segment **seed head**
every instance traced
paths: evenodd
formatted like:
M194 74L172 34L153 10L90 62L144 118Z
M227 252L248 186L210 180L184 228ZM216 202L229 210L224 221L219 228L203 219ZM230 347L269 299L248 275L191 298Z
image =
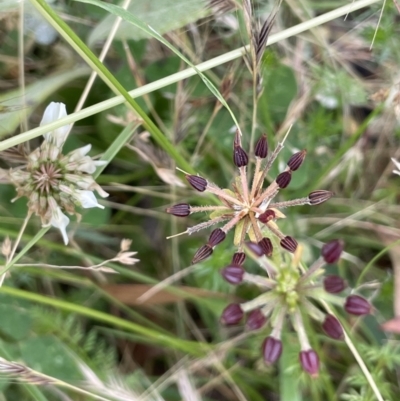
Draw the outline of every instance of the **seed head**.
M209 257L213 252L213 248L206 244L199 248L195 254L192 260L192 264L195 264Z
M323 245L321 254L324 259L326 263L332 264L337 262L339 260L344 247L344 242L341 240L333 240Z
M250 330L257 330L261 328L266 322L266 318L265 316L260 309L255 309L248 314L246 323L246 327Z
M200 192L206 192L216 196L221 204L217 206L202 206L190 207L186 202L168 208L166 212L182 217L202 212L210 212L210 219L187 229L184 233L191 234L218 224L221 229L214 230L206 247L202 247L195 255L194 262L202 260L211 254L214 247L223 240L230 230L234 231L234 244L237 249L237 253L243 253L244 244L250 240L253 244L249 244L249 249L258 256L265 254L271 257L272 245L265 238L277 237L281 243L283 249L293 252L297 249L297 242L290 236L286 235L280 231L278 224L279 219L286 216L279 210L292 206L318 204L328 199L330 192L314 191L307 197L279 202L273 202L280 190L287 187L296 171L301 165L307 151L296 152L289 160L286 169L277 176L274 180L270 180L268 173L284 144L280 143L268 158L268 147L266 135L262 135L256 143L254 154L256 159L253 177L250 180L245 167L249 164L249 158L242 146L240 131L238 129L233 142L233 159L235 166L239 167L239 174L233 178L231 188L221 188L208 180L197 175L186 175L186 179L193 188ZM240 263L231 263L235 265Z
M246 248L257 257L260 257L264 255L264 251L260 244L252 242L247 242L246 244Z
M258 140L255 147L255 156L259 158L264 159L267 157L268 153L268 145L267 138L266 134L263 134Z
M268 364L272 364L276 362L280 357L282 352L282 344L281 340L278 339L271 336L268 336L264 341L262 347L262 351L265 363Z
M292 253L293 253L296 251L298 244L296 240L292 237L290 236L286 236L280 241L280 245L285 249Z
M286 171L279 174L276 179L276 183L278 184L279 188L283 189L287 187L289 184L291 180L291 173L288 171Z
M245 253L241 252L235 252L232 259L232 265L239 266L243 264L246 258L246 257Z
M166 209L166 212L175 216L180 217L185 217L189 215L190 213L190 205L189 205L185 203L179 203L181 204L177 204Z
M243 276L245 272L244 268L240 266L236 265L229 265L221 270L221 274L226 281L230 283L235 285L240 284L243 280Z
M248 162L248 156L247 154L241 146L239 146L235 145L234 147L233 160L235 165L240 168L241 167L247 166Z
M370 303L364 298L358 295L351 295L347 297L344 307L347 313L358 316L366 315L371 313L372 308Z
M291 171L295 171L300 167L304 160L306 155L306 150L302 150L302 151L296 153L291 156L287 164Z
M209 239L208 244L210 247L214 247L223 241L226 237L226 235L224 231L222 231L219 227L211 232Z
M221 318L221 323L225 325L235 325L239 323L242 319L244 314L242 310L240 305L235 303L227 306L222 313Z
M324 278L324 279L323 283L325 291L329 293L336 294L342 292L346 287L346 282L341 277L333 275L329 275Z
M264 255L268 256L269 258L272 254L273 250L273 246L271 240L268 238L266 237L262 239L262 240L258 242L258 245L262 248Z
M274 210L270 209L267 209L265 212L260 215L258 219L263 223L265 224L272 220L273 220L276 218L276 214Z
M340 340L344 338L344 334L343 329L340 323L337 319L337 318L332 315L328 314L325 319L322 325L322 327L325 333L330 337L334 339Z
M334 194L333 192L324 190L317 190L312 192L308 195L309 201L310 205L318 205L330 199Z
M317 354L314 350L310 349L309 350L303 351L300 352L299 357L300 363L304 371L308 373L313 377L317 377L319 372L319 358Z
M192 175L186 175L186 178L191 186L195 189L200 192L204 192L206 190L207 186L207 182L203 177Z

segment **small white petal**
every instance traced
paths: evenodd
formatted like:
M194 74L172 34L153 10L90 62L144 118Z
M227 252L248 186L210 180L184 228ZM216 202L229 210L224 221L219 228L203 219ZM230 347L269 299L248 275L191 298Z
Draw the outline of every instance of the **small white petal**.
M47 107L45 111L42 119L40 123L40 126L48 124L59 119L67 116L66 108L65 104L61 103L51 102ZM70 125L67 125L62 127L58 128L51 132L47 133L43 135L46 141L54 143L57 147L61 148L65 141Z
M54 227L59 229L62 235L64 242L65 245L67 245L69 240L68 237L66 230L67 225L68 225L70 220L66 215L62 213L61 209L57 206L55 210L52 211L52 217L49 223L51 225Z
M81 205L81 207L86 208L98 207L104 210L104 206L103 206L98 203L96 198L92 191L82 190L75 190L74 195L74 197L78 200Z
M100 187L102 186L99 186L96 182L93 186L92 184L92 189L97 191L96 192L100 195L98 196L102 196L100 197L105 198L109 196L109 194Z
M392 161L395 165L398 170L400 170L400 161L399 163L396 159L392 158L391 159Z
M95 166L103 166L107 164L108 162L109 161L101 160L95 160L94 162Z
M77 161L85 156L91 149L92 145L90 144L88 144L71 152L67 155L68 157L68 161L70 162Z

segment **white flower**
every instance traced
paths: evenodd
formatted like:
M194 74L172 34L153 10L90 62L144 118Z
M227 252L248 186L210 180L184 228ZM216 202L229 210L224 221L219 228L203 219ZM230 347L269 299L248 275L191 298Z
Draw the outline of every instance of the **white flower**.
M103 206L98 203L96 198L92 191L84 190L75 190L73 194L74 198L79 202L81 207L86 208L98 207L99 208L104 209L104 206Z
M67 245L69 240L66 230L67 225L69 224L70 220L66 215L62 213L61 208L57 204L53 197L48 197L48 203L51 210L51 217L48 223L42 226L45 227L50 225L54 227L59 229L62 235L65 245Z
M77 161L85 156L91 149L92 145L90 144L89 144L70 152L67 156L68 157L68 161L71 162Z
M40 126L48 124L59 119L67 116L66 108L65 104L61 103L51 102L47 107L45 111L42 119L40 123ZM61 149L66 139L68 133L70 129L70 125L66 125L43 135L46 141L54 144L57 148Z
M391 159L392 161L395 165L397 169L398 170L393 170L393 173L399 175L400 175L400 161L399 163L396 159L392 158Z
M89 174L93 174L98 166L102 166L108 163L105 161L97 161L93 160L90 156L85 155L91 150L91 143L85 146L75 150L69 153L66 157L68 161L66 168L69 170L75 170L83 172Z

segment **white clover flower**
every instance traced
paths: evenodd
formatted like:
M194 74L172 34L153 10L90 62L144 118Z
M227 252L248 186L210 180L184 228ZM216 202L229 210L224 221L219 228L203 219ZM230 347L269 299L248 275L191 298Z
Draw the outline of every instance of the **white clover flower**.
M399 163L396 159L392 158L391 159L392 161L395 165L397 170L393 170L393 173L399 175L400 175L400 161Z
M78 214L75 210L77 207L84 208L98 207L104 209L98 202L93 192L94 190L102 197L108 197L107 193L97 184L92 176L98 166L106 165L106 161L96 161L86 154L92 149L90 144L77 149L65 155L62 154L62 149L70 129L70 125L66 125L45 134L43 143L40 147L32 151L27 157L27 164L20 168L9 171L9 178L17 190L17 198L24 196L28 198L29 211L40 217L43 227L53 226L60 230L65 244L69 243L66 228L71 220L63 213L66 212L71 215ZM46 109L40 125L48 124L66 116L66 106L62 103L56 103L52 102Z

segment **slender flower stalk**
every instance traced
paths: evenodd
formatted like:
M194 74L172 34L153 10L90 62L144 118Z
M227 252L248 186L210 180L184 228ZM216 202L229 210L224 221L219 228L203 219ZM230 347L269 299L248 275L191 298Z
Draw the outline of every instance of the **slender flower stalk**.
M232 189L222 189L213 183L200 176L192 175L185 175L188 182L197 192L207 192L216 195L222 204L215 206L193 207L185 203L180 203L167 208L167 212L178 217L186 217L194 213L205 212L211 212L210 220L196 225L187 229L184 233L191 234L224 221L222 226L212 232L208 243L199 248L193 258L192 263L197 263L212 255L214 248L225 239L229 231L234 231L234 243L239 253L242 252L247 237L254 243L260 244L263 254L270 256L273 251L272 243L269 237L276 236L282 248L292 253L296 251L298 244L294 238L281 232L277 222L280 219L285 217L281 210L292 206L321 204L333 196L333 192L321 190L311 192L307 197L281 202L272 202L279 192L290 184L294 172L298 170L304 161L306 154L305 150L293 154L288 161L285 170L278 175L275 180L264 186L268 172L283 147L281 142L268 158L268 145L266 136L262 135L256 143L254 155L256 160L255 172L252 179L248 180L246 169L249 163L249 158L242 146L240 132L237 131L234 139L233 150L233 161L238 170L238 175L233 179ZM217 241L211 238L213 236L217 237Z
M14 200L24 196L28 198L28 205L29 213L40 217L43 227L52 226L59 229L65 244L68 244L68 237L66 229L70 220L66 214L80 216L75 208L90 208L94 207L105 208L98 203L93 191L97 192L103 198L109 196L94 180L92 176L98 166L104 165L106 161L96 161L87 155L91 148L90 144L70 152L66 155L62 155L62 148L65 142L70 126L66 125L44 134L44 140L41 146L26 155L26 164L17 168L8 170L8 179L16 187L17 195ZM52 102L45 111L40 125L45 125L67 116L65 104Z

